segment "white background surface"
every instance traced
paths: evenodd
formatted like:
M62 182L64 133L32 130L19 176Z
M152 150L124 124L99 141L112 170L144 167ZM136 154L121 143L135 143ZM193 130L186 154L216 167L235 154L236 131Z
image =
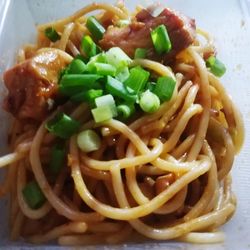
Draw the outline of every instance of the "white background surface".
M184 250L199 249L203 250L208 249L213 249L217 250L230 249L241 250L250 249L250 139L250 26L250 0L212 0L208 1L188 0L171 0L167 1L161 0L165 5L172 7L196 19L197 26L209 31L214 36L219 58L227 65L227 73L222 79L226 88L242 112L244 118L246 130L246 137L243 149L234 164L233 175L233 187L236 193L238 200L237 212L231 221L223 227L227 237L225 244L207 245L198 245L192 246L187 244L173 243L156 243L118 246L113 249L169 249ZM69 0L26 0L0 0L0 76L4 70L12 65L14 61L17 48L23 44L34 40L35 34L35 24L44 22L58 18L70 14L91 1ZM0 201L0 248L8 248L31 247L20 242L16 243L12 243L8 242L7 218L7 206L6 201ZM8 124L6 121L6 114L0 108L0 154L6 153L6 131ZM129 0L125 0L126 5L132 9L135 5L139 3L145 6L152 1ZM2 99L3 88L0 85L0 103ZM93 247L84 249L97 249ZM103 249L111 249L111 247L106 247Z

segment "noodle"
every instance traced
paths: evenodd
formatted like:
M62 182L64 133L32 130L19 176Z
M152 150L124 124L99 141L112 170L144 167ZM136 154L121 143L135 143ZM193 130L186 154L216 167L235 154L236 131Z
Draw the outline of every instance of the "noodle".
M139 112L127 120L111 119L97 123L93 119L90 105L85 102L77 105L72 99L62 100L47 100L52 110L42 121L36 122L14 119L9 136L11 153L0 157L0 168L5 168L7 172L4 182L0 185L0 197L10 193L10 239L17 240L22 237L31 243L40 244L57 239L59 245L114 244L131 240L133 234L157 240L174 240L196 243L216 243L224 240L224 234L217 229L234 215L236 207L236 199L231 189L230 172L234 162L235 154L239 152L244 140L244 127L241 115L218 78L206 66L206 55L215 54L215 50L212 37L205 31L197 29L193 43L176 55L176 61L166 66L164 61L154 57L134 59L130 62L129 67L145 68L153 77L165 77L175 82L171 97L162 103L154 113ZM38 26L38 40L36 45L27 45L19 50L17 60L20 64L40 53L55 53L68 65L77 57L81 58L87 55L81 46L83 35L92 35L87 26L87 15L95 10L102 10L94 17L109 30L123 21L133 22L141 7L132 16L121 2L115 6L107 4L93 3L66 18ZM62 142L56 135L47 131L47 124L59 112L64 112L79 122L79 133L93 129L103 136L98 149L93 152L84 152L80 148L76 133ZM65 163L56 176L48 172L53 150L58 142L65 147ZM45 200L40 207L34 208L30 207L25 196L25 187L32 181L36 183ZM44 32L51 27L58 31L59 41L49 41ZM60 63L52 64L53 71ZM135 30L139 29L141 24L137 22ZM130 34L135 31L131 27Z

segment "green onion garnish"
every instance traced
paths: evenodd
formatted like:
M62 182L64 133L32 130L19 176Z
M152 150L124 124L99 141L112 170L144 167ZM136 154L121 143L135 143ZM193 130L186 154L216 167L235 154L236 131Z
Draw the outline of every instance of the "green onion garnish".
M53 42L57 42L55 41L60 40L61 37L53 27L50 27L46 28L44 32L46 37Z
M169 101L171 98L173 94L175 87L176 83L174 79L173 78L166 76L162 76L164 77L159 77L157 81L156 85L154 89L154 93L160 98L161 102Z
M83 91L77 94L72 96L70 99L72 102L86 102L92 105L93 104L95 99L98 97L102 96L103 94L103 90L101 89L89 89L91 90Z
M78 59L73 59L75 60L71 60L73 61L68 65L67 74L80 74L84 72L85 70L86 72L86 65L82 60Z
M37 183L36 181L32 181L27 184L22 191L24 198L30 208L34 209L38 209L39 208L43 205L46 200L46 199L41 189Z
M213 56L211 56L207 59L206 64L206 65L215 76L219 77L223 76L226 71L226 68L224 64L219 60L215 57Z
M140 59L146 58L147 52L147 50L143 48L137 48L135 51L134 59L135 57L135 59L139 59L142 58Z
M119 117L121 120L125 120L129 118L135 111L135 108L133 104L120 104L122 105L118 105L117 108L118 113Z
M170 51L172 47L170 39L168 35L168 33L165 25L162 24L157 27L152 31L151 32L151 36L154 47L157 53L160 54Z
M98 22L94 16L89 16L91 17L88 17L86 24L87 27L90 32L95 39L98 40L102 39L103 35L105 32L105 28Z
M84 90L96 88L100 88L100 86L96 81L102 77L100 75L92 74L65 74L67 75L63 75L59 85L59 92L66 96L71 96L83 91Z
M115 117L117 116L117 110L114 98L113 97L111 94L107 94L107 95L102 96L95 99L95 101L96 107L100 107L108 105L108 107L109 105L112 111L112 116Z
M135 67L130 70L130 74L127 80L124 82L125 86L126 86L133 90L136 94L143 89L144 89L145 85L149 78L150 74L150 73L139 66L138 66L136 67Z
M124 67L120 69L119 69L116 74L116 79L120 81L121 82L125 82L128 78L130 74L129 71L128 67Z
M117 80L118 79L113 78L110 76L107 77L106 88L107 92L114 96L121 98L128 102L135 102L137 98L137 95L133 95L129 93L127 89L124 85L124 84Z
M155 82L147 82L145 86L145 89L150 91L153 92L154 92L154 91L156 84Z
M103 63L97 63L93 64L93 65L95 73L101 75L105 76L109 75L114 76L116 73L116 68L113 66L109 64Z
M143 111L148 113L152 113L158 110L160 106L160 100L157 95L156 95L148 90L143 93L142 94L140 98L139 103L140 106Z
M54 175L58 175L61 169L63 168L65 160L65 150L64 146L57 144L52 148L52 152L50 161L49 168L50 172Z
M106 52L106 57L107 63L112 65L118 69L121 68L128 66L132 61L130 57L128 57L128 56L123 50L118 47L114 47L110 49Z
M101 145L101 140L99 136L95 131L89 129L84 131L83 131L78 134L77 138L77 142L78 146L82 151L87 153L90 152L94 151L99 149Z
M48 131L53 134L61 138L66 139L70 138L74 133L76 133L80 126L80 123L62 112L57 113L54 118L47 122L45 126Z
M97 46L90 36L86 35L87 36L83 36L81 43L81 47L83 51L88 58L92 57L96 55L98 51Z
M107 121L113 118L113 112L110 106L109 105L105 105L105 106L98 107L96 108L91 110L93 117L96 123L98 123L102 122Z

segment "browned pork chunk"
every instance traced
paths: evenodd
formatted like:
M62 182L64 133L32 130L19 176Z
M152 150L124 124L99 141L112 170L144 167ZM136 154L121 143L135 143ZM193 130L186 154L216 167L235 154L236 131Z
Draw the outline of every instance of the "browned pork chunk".
M68 61L55 49L48 49L37 53L34 57L23 62L6 71L4 75L4 81L8 90L8 94L4 101L4 106L5 110L13 114L14 117L18 119L31 119L41 121L45 118L49 111L49 107L48 100L54 98L57 92L58 73L67 66Z
M100 43L101 47L106 50L110 48L115 46L119 47L126 52L129 56L133 57L135 52L136 48L144 48L149 49L152 59L163 60L167 62L173 60L176 54L182 50L188 47L193 42L195 35L195 21L181 14L167 8L166 8L156 17L154 17L145 9L141 10L136 16L136 20L129 25L121 28L112 26L109 27ZM156 55L153 48L153 45L150 34L151 30L155 28L161 24L163 24L166 26L172 44L172 48L170 52L164 55L160 56Z

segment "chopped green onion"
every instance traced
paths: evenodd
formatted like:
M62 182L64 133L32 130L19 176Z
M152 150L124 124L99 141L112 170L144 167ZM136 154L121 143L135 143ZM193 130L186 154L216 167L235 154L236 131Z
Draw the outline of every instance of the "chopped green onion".
M94 16L89 16L91 17L88 17L86 24L87 27L90 32L95 39L98 40L102 39L103 35L105 32L105 28L98 22Z
M130 74L129 71L128 67L122 67L124 68L120 68L117 72L116 75L116 79L120 81L121 82L125 82L128 78Z
M122 105L118 105L117 108L118 114L121 119L124 120L128 119L135 111L135 108L133 104L120 104Z
M50 161L49 168L50 172L55 175L58 175L61 169L63 168L65 159L65 150L63 146L58 144L54 146L52 150L52 153Z
M33 182L30 182L23 188L22 192L25 200L30 208L34 209L38 209L39 208L45 203L46 199L41 189L37 183L36 181L31 181Z
M155 82L147 82L145 86L145 90L150 90L148 91L154 92L154 91L156 84Z
M44 32L46 37L53 42L57 42L55 41L60 40L61 37L53 27L50 27L46 28Z
M158 110L160 106L160 100L157 95L156 95L148 90L143 93L142 94L140 98L139 103L140 106L143 111L148 113L152 113Z
M107 94L107 95L102 96L95 99L95 101L96 107L100 107L108 105L108 107L109 105L112 111L112 115L113 117L117 116L117 110L114 98L113 97L111 94Z
M45 126L48 131L53 134L61 138L66 139L70 138L74 133L76 133L80 126L80 123L62 112L57 113L54 118L47 122Z
M100 86L96 81L101 78L101 76L96 74L67 74L62 77L62 78L59 85L59 92L67 96L75 95L83 90L96 88L100 88Z
M94 100L98 97L99 97L103 95L103 90L101 89L89 89L91 90L84 91L72 96L70 100L74 102L86 102L90 104L93 104Z
M135 57L135 59L139 59L142 58L140 59L146 58L147 52L147 50L143 48L137 48L135 51L134 59Z
M107 78L106 87L107 92L114 96L120 97L121 98L129 102L135 102L137 98L137 95L133 95L129 93L126 87L121 82L116 79L111 77L112 76L108 76Z
M101 140L98 134L93 130L88 129L88 130L83 131L78 134L77 139L77 144L80 149L84 152L88 153L99 149L101 145Z
M76 55L74 59L78 59L84 62L85 64L88 63L89 60L87 60L89 59L80 54L79 54L77 55Z
M168 101L170 100L173 94L175 88L176 82L172 77L166 76L162 76L164 77L159 77L156 84L154 91L155 94L160 98L161 102Z
M103 63L96 63L93 65L95 69L95 73L99 74L100 75L106 76L109 75L114 76L116 73L116 68L113 66L109 64Z
M118 69L121 68L128 66L132 61L130 57L128 57L128 56L123 50L118 47L114 47L110 49L106 52L106 57L107 63L112 65Z
M219 77L223 76L226 71L226 68L224 64L219 60L215 57L213 56L211 56L207 59L206 64L206 65L215 76Z
M74 59L68 66L68 68L67 73L70 74L80 74L84 72L85 70L86 72L86 65L82 60L78 59Z
M126 86L133 90L136 94L143 89L144 89L146 82L147 82L150 75L150 73L139 66L138 66L136 67L135 67L130 70L130 74L127 80L124 82L125 86Z
M104 52L100 53L95 56L91 57L87 65L87 70L92 73L96 72L95 71L95 64L98 63L104 63L108 62L106 60L106 56Z
M172 47L170 39L168 35L168 33L165 25L162 24L157 27L152 31L151 32L151 38L155 49L158 54L163 54L161 53L169 52L170 51Z
M97 46L94 42L90 36L87 35L83 37L81 43L81 47L83 51L88 58L92 57L96 55L98 51Z
M132 22L130 20L126 19L122 19L118 20L119 21L115 24L119 27L123 27L127 26Z
M96 123L104 122L105 121L109 120L113 118L113 113L111 107L109 105L105 105L105 106L98 107L94 109L91 110L93 117Z

